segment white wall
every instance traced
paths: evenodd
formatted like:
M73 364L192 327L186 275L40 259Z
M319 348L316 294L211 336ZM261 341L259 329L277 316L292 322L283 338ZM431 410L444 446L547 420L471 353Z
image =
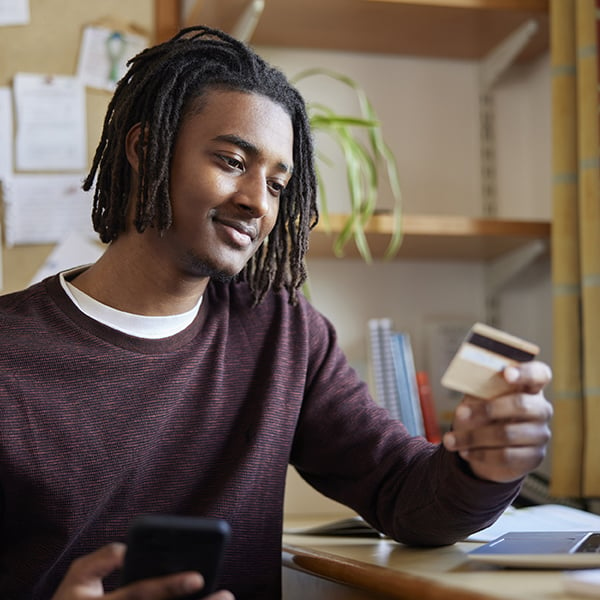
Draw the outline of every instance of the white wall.
M383 121L385 136L397 159L406 213L482 215L480 188L478 69L477 62L438 60L383 55L257 48L262 55L292 77L304 69L319 66L342 72L357 81L367 93ZM428 369L427 326L430 321L445 318L470 321L485 320L485 265L479 262L403 261L366 265L359 261L311 260L309 264L312 301L337 327L341 345L353 365L367 378L366 322L370 317L391 316L397 328L410 332L418 368ZM522 219L549 219L551 215L550 176L550 79L547 55L527 65L511 67L495 87L498 194L498 216ZM520 334L542 345L542 359L551 362L551 298L549 258L541 259L513 279L499 296L500 325L509 331ZM340 111L356 112L353 96L342 87L321 77L300 82L298 86L309 102L324 102ZM324 501L295 476L289 478L286 513L344 513L340 506ZM346 212L346 185L342 169L324 169L331 212ZM317 138L317 145L339 161L334 149ZM390 200L384 191L381 207L390 207Z

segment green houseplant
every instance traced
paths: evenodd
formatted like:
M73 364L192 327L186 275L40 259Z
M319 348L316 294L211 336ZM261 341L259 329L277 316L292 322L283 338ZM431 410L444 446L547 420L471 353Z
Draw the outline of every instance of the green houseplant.
M329 135L341 151L345 162L345 171L349 195L349 208L344 225L334 240L333 249L336 256L343 256L345 245L353 239L360 254L366 262L370 262L372 258L364 228L378 208L377 204L382 172L387 177L393 197L392 213L394 225L385 256L389 258L396 254L402 242L402 218L401 193L396 162L392 152L384 139L380 121L364 90L352 79L342 74L324 68L311 68L298 73L292 80L296 84L311 77L325 76L340 84L358 99L358 115L341 114L321 103L308 101L307 106L313 132ZM330 159L321 152L317 145L317 171L319 186L320 212L325 230L330 232L329 213L326 188L319 163L330 164Z

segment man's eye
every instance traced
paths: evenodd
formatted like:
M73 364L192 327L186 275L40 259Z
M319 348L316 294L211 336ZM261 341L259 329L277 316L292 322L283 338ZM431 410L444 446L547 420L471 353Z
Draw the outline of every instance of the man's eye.
M272 181L268 183L269 188L272 190L274 194L279 195L284 191L286 186L283 184L277 181Z
M219 155L219 158L229 166L235 169L242 170L243 170L243 164L241 161L234 157L222 155Z

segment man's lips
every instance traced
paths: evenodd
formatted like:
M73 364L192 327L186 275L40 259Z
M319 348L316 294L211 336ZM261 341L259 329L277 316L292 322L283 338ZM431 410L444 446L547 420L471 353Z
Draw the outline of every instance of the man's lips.
M224 227L226 231L228 231L232 240L241 245L247 245L253 242L258 237L258 231L256 227L248 223L235 220L220 218L214 219L216 223Z

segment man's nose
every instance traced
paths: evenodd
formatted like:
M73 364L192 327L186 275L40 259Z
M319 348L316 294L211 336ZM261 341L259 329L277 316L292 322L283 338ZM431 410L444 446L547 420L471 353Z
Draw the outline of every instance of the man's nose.
M257 219L268 213L270 206L270 197L266 182L264 177L256 175L244 177L238 188L235 199L238 205L242 207L250 213Z

